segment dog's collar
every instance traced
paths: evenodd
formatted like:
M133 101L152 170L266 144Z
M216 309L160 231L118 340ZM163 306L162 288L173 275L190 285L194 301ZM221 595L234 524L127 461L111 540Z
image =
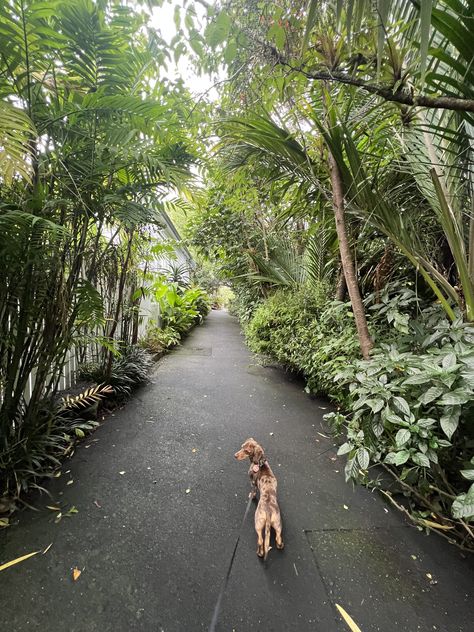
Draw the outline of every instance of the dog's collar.
M267 459L262 459L257 463L253 463L252 468L252 469L254 472L258 472L263 466L267 464Z

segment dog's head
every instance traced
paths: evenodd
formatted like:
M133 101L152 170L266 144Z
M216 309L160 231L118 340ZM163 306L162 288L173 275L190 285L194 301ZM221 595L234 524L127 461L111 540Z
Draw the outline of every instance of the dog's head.
M262 447L252 438L248 438L242 445L240 450L235 454L235 458L239 460L243 460L248 457L250 461L255 464L260 464L264 459L264 451Z

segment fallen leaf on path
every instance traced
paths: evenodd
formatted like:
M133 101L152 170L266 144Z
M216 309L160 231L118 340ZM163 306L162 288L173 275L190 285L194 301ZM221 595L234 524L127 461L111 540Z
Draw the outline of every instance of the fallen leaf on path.
M54 477L57 478L61 476L62 472L61 471L57 471L54 473Z
M359 627L346 611L339 605L335 604L338 610L342 617L349 627L352 632L361 632L361 629Z
M426 526L432 528L442 530L450 530L454 528L454 526L446 525L437 523L426 519L420 518L420 522Z
M73 572L73 581L77 581L81 574L81 570L80 570L76 567L74 567Z
M317 434L318 434L323 437L329 439L330 437L318 431Z
M2 571L25 560L39 553L41 551L37 551L30 553L15 559L4 564L0 566L0 571Z
M123 471L120 471L119 474L121 475L123 475L127 472Z
M430 580L431 580L433 579L431 574L430 573L426 573L426 577Z
M9 518L0 518L0 528L5 528L10 526L9 522Z
M70 516L78 513L78 509L74 506L73 506L63 515L68 516Z
M271 437L272 436L275 434L272 432L269 433Z
M347 510L350 508L348 506L344 504L343 507L346 511Z
M185 490L185 493L188 494L191 492L191 489L189 488Z
M60 507L54 506L47 506L45 507L53 511L60 511L61 509Z
M41 553L44 555L49 551L53 544L52 542L49 546L48 544L48 548L47 546L46 549Z
M62 514L61 512L57 514L55 521L56 524L60 522L62 518Z
M196 453L197 451L196 447L195 449L194 447L192 450L192 453Z
M72 479L68 481L67 484L68 485L69 485L73 484L74 480Z
M411 557L414 561L415 560L418 558L416 556L412 554Z
M95 500L94 503L98 508L101 508L101 505L97 502L99 501Z

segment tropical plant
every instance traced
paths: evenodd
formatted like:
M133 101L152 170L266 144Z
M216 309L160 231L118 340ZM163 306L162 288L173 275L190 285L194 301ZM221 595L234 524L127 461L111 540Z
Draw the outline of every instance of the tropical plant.
M48 428L42 420L43 401L53 401L60 384L65 358L72 352L85 359L93 346L105 376L111 377L117 349L138 339L139 303L147 273L140 262L151 242L150 233L160 228L160 215L171 192L175 195L191 181L190 164L194 161L188 131L194 118L181 107L187 94L182 85L174 86L161 76L169 51L159 33L149 28L147 14L138 5L133 8L122 3L81 0L73 4L65 0L44 3L33 0L13 0L0 6L0 247L3 273L0 282L0 454L9 454L15 441L16 427L23 427L25 447L39 441Z

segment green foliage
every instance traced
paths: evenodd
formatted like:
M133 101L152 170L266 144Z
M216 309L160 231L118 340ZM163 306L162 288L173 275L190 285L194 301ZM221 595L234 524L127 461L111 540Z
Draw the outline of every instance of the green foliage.
M150 321L147 334L140 344L151 353L160 354L178 344L182 337L186 335L191 328L202 321L209 311L210 307L210 299L206 292L198 286L185 287L179 286L177 282L170 282L161 277L152 286L154 297L160 307L160 326Z
M148 381L148 375L153 363L152 357L146 350L138 346L130 346L121 350L120 354L113 359L111 369L109 375L101 363L94 362L82 365L79 370L79 376L83 379L106 384L113 388L115 397L119 400L129 397L134 388Z
M16 415L15 423L9 432L9 449L0 452L0 497L4 495L14 498L31 489L41 489L42 479L51 477L61 463L60 459L71 452L76 441L93 431L97 425L95 408L99 402L110 395L111 388L103 384L89 389L74 397L70 396L57 402L50 400L42 400L37 415L36 423L30 428L25 419L26 408L23 402Z
M209 299L205 291L196 286L183 289L175 282L170 283L160 279L153 286L154 296L160 307L160 314L161 322L163 327L172 329L182 335L191 329L196 323L201 322L210 309Z
M139 343L152 354L160 354L180 343L181 337L180 333L171 327L162 328L155 326L150 326L144 339Z
M346 392L333 382L333 376L358 356L358 345L352 313L348 304L328 300L327 289L323 284L315 289L305 287L296 292L278 291L258 307L244 329L248 344L253 351L265 354L304 376L307 381L307 391L330 394L335 400L343 400Z
M380 344L373 351L369 361L358 360L334 377L339 387L350 389L349 414L333 413L326 417L339 427L346 425L347 440L339 450L339 454L347 454L346 478L365 479L370 463L382 463L390 467L408 489L414 489L426 507L438 506L438 513L468 520L472 518L472 488L462 492L466 486L459 472L463 461L472 449L474 439L471 421L474 410L474 328L459 318L452 324L448 321L439 308L426 308L414 319L403 318L408 314L400 314L396 320L401 334L393 336L390 344ZM386 304L380 311L393 322L393 316ZM469 481L470 469L460 472ZM453 503L453 490L459 493Z

